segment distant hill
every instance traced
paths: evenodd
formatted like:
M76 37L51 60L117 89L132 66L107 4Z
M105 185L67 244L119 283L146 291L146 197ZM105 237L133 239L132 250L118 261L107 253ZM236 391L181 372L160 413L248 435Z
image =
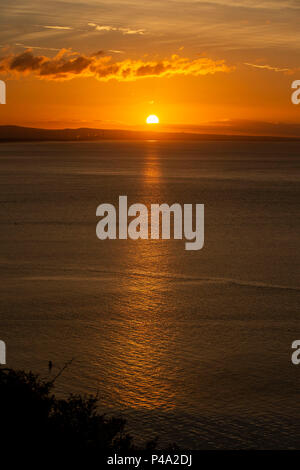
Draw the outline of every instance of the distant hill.
M43 129L14 126L0 126L0 142L39 141L90 141L113 140L149 140L151 139L164 141L169 140L198 140L221 141L276 141L300 141L300 138L286 137L262 136L232 135L207 134L176 132L138 131L124 130L100 129L83 128L73 129Z

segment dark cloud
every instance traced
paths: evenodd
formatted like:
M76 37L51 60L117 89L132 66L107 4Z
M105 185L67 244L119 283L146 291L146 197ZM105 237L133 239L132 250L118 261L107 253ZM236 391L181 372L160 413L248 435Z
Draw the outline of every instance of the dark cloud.
M89 66L92 63L93 59L84 56L80 56L76 58L63 61L62 59L57 61L53 60L46 60L41 66L39 73L42 76L66 77L70 74L74 74L76 75L81 73L85 71Z
M104 55L105 51L104 50L100 50L96 52L90 55L97 57L96 56Z
M9 65L10 70L15 70L21 72L27 71L28 70L32 71L40 69L41 66L45 59L44 57L40 56L33 56L33 54L29 51L27 51L13 58Z
M115 79L119 81L126 81L135 80L139 78L180 75L200 75L213 74L217 72L228 72L234 69L230 67L223 60L215 61L211 59L202 57L192 60L174 55L170 58L158 61L126 59L118 62L113 62L111 56L104 56L100 51L96 54L92 56L81 55L65 50L60 51L55 57L51 58L44 56L35 56L31 50L27 50L21 54L0 58L0 70L7 73L24 74L33 74L39 77L55 80L56 79L70 79L76 76L93 76L100 80L106 80Z

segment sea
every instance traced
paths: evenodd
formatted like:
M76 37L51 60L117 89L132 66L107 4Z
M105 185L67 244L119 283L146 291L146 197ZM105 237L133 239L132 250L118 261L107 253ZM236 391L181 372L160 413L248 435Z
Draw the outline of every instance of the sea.
M185 449L300 448L300 367L292 363L292 343L300 338L300 249L300 142L208 141L146 141L0 143L0 337L7 345L7 367L32 371L47 379L59 375L55 382L55 392L62 397L72 393L99 396L99 412L125 417L128 430L138 444L157 437L162 447L172 442ZM128 204L141 203L148 207L153 203L205 204L205 245L200 251L186 251L184 240L99 240L96 235L96 209L102 202L117 205L120 194L128 196ZM49 360L53 363L52 371L47 370Z

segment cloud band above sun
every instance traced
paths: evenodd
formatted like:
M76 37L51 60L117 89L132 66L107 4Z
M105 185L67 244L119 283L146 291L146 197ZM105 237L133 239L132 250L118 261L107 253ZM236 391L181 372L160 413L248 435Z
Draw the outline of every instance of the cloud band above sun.
M113 61L111 56L100 56L96 55L90 56L82 55L62 49L56 56L51 58L43 55L34 55L31 49L19 54L12 54L0 58L0 73L16 75L32 74L40 78L52 80L66 80L81 76L85 77L92 76L101 81L107 81L113 79L120 81L133 81L141 78L162 77L169 77L177 75L192 75L197 76L210 74L214 74L218 72L229 72L235 69L233 66L228 66L224 60L215 60L205 57L194 59L185 58L174 55L168 58L160 60L142 60L126 59L122 61Z

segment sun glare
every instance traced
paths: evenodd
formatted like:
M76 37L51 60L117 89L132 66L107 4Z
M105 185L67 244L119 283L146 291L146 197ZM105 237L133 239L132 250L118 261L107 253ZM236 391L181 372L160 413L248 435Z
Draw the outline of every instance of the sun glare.
M159 118L155 115L149 115L146 120L147 124L158 124L159 122Z

